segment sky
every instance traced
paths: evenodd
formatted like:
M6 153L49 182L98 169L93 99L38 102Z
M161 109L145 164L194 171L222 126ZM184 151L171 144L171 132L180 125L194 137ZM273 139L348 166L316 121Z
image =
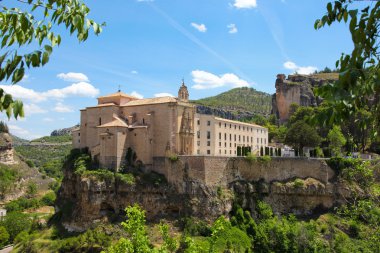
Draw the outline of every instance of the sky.
M124 92L134 96L146 98L169 95L176 96L183 78L188 87L191 100L215 95L233 88L247 86L263 92L274 93L276 75L280 73L288 74L295 73L306 74L329 67L334 70L336 60L344 53L349 53L352 49L351 38L346 24L335 24L317 31L314 28L314 21L325 14L327 1L317 0L133 0L91 1L85 0L91 11L89 17L100 23L107 22L100 36L91 35L86 42L80 43L65 30L60 29L62 38L61 46L55 48L48 64L41 68L26 70L26 76L19 84L11 86L8 82L0 83L0 88L23 101L26 116L21 119L8 121L3 113L1 119L6 120L12 133L28 140L51 134L53 130L72 126L80 122L80 109L97 104L96 97L116 92L120 88ZM1 4L11 8L14 0L4 0ZM364 3L353 3L359 7Z

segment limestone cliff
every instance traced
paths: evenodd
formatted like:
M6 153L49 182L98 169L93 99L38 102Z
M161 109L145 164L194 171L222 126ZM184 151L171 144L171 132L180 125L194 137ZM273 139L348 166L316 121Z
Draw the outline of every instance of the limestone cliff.
M178 161L165 160L168 183L154 184L138 180L132 185L120 182L116 179L106 180L88 176L77 175L71 171L66 171L62 185L57 201L57 211L61 211L63 224L68 229L74 231L84 230L100 221L114 221L118 218L123 218L125 206L139 203L146 211L148 219L167 218L176 218L180 216L191 215L210 220L214 219L220 215L226 215L231 211L233 204L237 203L254 214L255 206L259 199L264 200L272 206L274 212L278 214L293 213L299 215L308 215L328 209L345 202L351 195L349 188L342 182L336 179L333 171L328 167L324 161L301 159L275 159L269 162L255 161L248 161L243 158L224 159L208 161L199 159L195 161L182 156ZM200 167L206 165L210 171L204 173ZM215 166L210 167L207 162Z
M275 85L276 89L276 93L272 97L272 113L276 115L280 122L286 122L289 118L289 113L290 105L293 103L297 104L301 106L317 106L321 103L321 99L316 97L313 92L313 88L318 87L326 83L331 82L337 80L337 73L318 73L320 74L306 75L289 75L287 80L285 74L278 74Z

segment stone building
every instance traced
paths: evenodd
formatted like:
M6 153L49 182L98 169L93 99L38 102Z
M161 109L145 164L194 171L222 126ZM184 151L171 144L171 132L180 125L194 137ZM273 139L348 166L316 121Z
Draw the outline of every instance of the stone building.
M208 115L197 115L194 104L189 103L189 94L186 86L183 82L176 97L165 97L141 99L119 92L98 98L98 105L81 110L81 118L80 127L72 132L74 148L88 148L93 159L98 161L101 167L111 168L117 170L125 163L128 149L132 150L136 155L136 161L152 168L154 157L165 157L173 154L184 155L227 155L236 156L236 146L250 146L257 147L268 143L267 129L256 125L223 119ZM241 140L228 142L228 151L219 151L217 134L222 132L239 136ZM212 135L213 149L208 149L208 131ZM229 131L217 128L222 124L234 125ZM204 130L202 126L204 121L208 124ZM253 141L254 136L260 143ZM200 138L194 134L200 132Z

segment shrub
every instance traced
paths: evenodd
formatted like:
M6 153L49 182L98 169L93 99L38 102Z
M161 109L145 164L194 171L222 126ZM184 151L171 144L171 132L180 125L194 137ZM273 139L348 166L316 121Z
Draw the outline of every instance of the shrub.
M135 184L135 176L134 178L133 174L128 173L126 174L116 173L115 176L116 179L124 183L131 185Z
M206 237L211 235L211 231L210 226L208 226L206 222L202 220L196 220L195 218L191 217L185 217L187 218L183 218L180 220L180 224L184 232L184 234L194 236L204 236Z
M29 182L27 186L27 188L26 192L28 195L33 197L34 196L37 194L37 184L34 182Z
M5 227L9 234L9 241L12 242L19 233L23 231L29 231L31 227L32 223L31 219L25 214L17 212L11 212L6 215L4 219L1 223L1 225Z
M297 178L293 183L294 187L297 188L303 188L304 186L304 181L301 179Z
M173 154L168 157L171 162L175 162L179 160L179 159L178 155L174 154Z
M257 160L260 162L265 164L270 162L272 160L270 156L265 155L265 156L258 157Z
M27 160L26 163L30 168L34 168L35 166L34 162L30 160Z
M0 248L1 248L6 245L10 237L9 233L8 232L4 226L0 226Z
M115 178L114 174L112 171L105 169L101 169L97 170L87 170L81 173L85 177L94 177L99 180L104 181L105 181L109 182L114 180Z
M41 199L40 201L42 205L50 206L54 206L55 200L56 200L56 196L55 192L51 191L51 192L46 193Z
M249 152L245 157L246 160L250 162L253 162L257 160L255 156L254 154L253 156L253 154Z

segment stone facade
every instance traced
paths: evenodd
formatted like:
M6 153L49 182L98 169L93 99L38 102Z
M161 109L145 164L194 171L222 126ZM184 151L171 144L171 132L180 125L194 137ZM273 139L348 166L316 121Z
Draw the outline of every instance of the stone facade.
M178 93L178 98L166 97L139 99L120 92L98 98L98 105L81 110L81 120L80 127L72 132L74 148L88 148L93 159L99 162L99 166L117 170L126 162L127 150L132 149L135 154L136 162L143 164L148 168L160 169L153 165L153 158L169 156L174 154L181 155L222 155L217 134L221 134L221 125L230 126L229 130L222 130L230 136L236 135L239 140L233 141L229 139L228 143L229 151L222 154L228 156L236 156L237 146L247 146L258 147L256 141L260 139L260 146L268 143L268 130L256 125L223 119L208 115L200 115L195 113L195 105L189 103L189 94L186 86L183 82ZM213 148L212 152L207 148L195 147L195 143L199 141L206 147L209 140L207 136L208 130L212 134ZM209 124L204 131L195 123L203 120L204 116ZM195 131L200 132L202 138L197 138Z

